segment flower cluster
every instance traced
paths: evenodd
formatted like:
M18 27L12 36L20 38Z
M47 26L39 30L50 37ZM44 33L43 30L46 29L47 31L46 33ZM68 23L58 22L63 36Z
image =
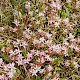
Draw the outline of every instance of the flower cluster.
M0 18L2 19L0 24L2 24L2 25L0 28L0 80L79 80L80 78L80 36L79 32L80 22L80 12L79 3L80 1L74 2L71 0L27 0L29 1L25 0L16 1L14 0L14 1L6 3L8 5L10 5L12 12L11 18L7 18L10 19L10 22L7 22L7 20L4 26L3 23L5 22L4 19ZM5 3L2 2L3 6L4 8ZM6 12L5 14L3 10L3 12L6 17ZM75 7L74 9L74 5L75 3ZM1 10L2 12L2 8L1 6ZM8 10L7 13L8 15Z

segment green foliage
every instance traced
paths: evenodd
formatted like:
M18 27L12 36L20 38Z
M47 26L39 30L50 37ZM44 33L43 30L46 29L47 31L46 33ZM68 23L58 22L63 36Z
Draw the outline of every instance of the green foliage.
M32 80L41 80L40 76L36 75L35 75Z
M0 48L3 48L5 44L4 42L0 42Z
M65 80L65 78L60 78L60 80Z
M14 80L14 78L9 79L12 80Z
M24 77L22 76L20 76L21 80L24 80Z
M71 3L66 2L65 5L65 7L70 8L71 8Z
M27 51L27 49L24 49L23 52L23 56L26 57Z
M68 16L67 12L63 10L59 10L58 14L59 14L60 17L64 19L65 18Z
M67 13L64 11L62 11L61 16L63 19L67 17Z
M39 8L39 12L41 12L42 8L42 4L43 5L41 1L39 4L38 10Z
M55 70L56 71L60 71L62 69L60 67L56 67Z
M0 55L3 59L4 57L4 59L7 63L11 62L11 60L8 56L7 53L3 52L5 53L1 53Z
M80 78L75 79L78 80L80 80Z
M20 76L21 72L17 67L16 69L16 73L13 74L16 76Z
M60 59L59 58L55 58L53 64L55 64L59 66L60 64Z

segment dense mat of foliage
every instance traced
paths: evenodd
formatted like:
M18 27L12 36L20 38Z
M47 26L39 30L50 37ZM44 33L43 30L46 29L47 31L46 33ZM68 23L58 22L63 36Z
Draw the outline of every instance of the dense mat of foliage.
M80 0L0 0L0 80L80 80Z

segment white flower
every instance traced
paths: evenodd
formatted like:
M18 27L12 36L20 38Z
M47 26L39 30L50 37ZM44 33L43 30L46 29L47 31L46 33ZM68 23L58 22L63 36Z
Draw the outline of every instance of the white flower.
M14 47L18 47L19 42L17 41L18 42L14 41L13 42Z
M41 12L40 11L39 16L44 16L44 14L45 13Z
M44 31L41 29L38 30L39 34L40 33Z
M18 62L18 66L21 65L23 65L23 61L21 57L21 60L19 57L16 62L17 64Z
M41 70L40 69L41 67L36 66L33 70L32 75L36 75L37 72Z
M33 15L33 11L29 11L29 13L32 17Z
M14 67L15 64L14 63L10 63L6 65L4 65L4 70L7 71L13 71L17 68Z
M63 33L67 33L69 31L66 29L65 28Z
M41 74L45 72L45 69L41 69L39 72L40 74L41 72Z
M7 74L9 77L10 78L14 77L13 76L13 73L9 71Z
M68 46L70 44L66 41L69 39L64 39L63 45L64 44Z
M2 64L3 60L4 59L0 58L0 66Z
M75 48L74 46L75 51L80 53L80 48L76 46Z
M20 46L24 47L25 49L28 44L24 41L21 41Z
M60 80L57 78L52 78L54 79L50 79L53 80Z
M19 65L17 66L22 65L23 65L23 61L18 59L19 60L15 62Z
M56 9L56 3L53 1L51 4L52 9L54 6Z
M69 66L70 65L69 61L66 61L65 64L65 66Z
M32 54L35 54L35 50L33 49L31 50L30 50Z
M40 58L42 59L38 58L37 62L45 63L43 62L45 62L44 57Z
M63 51L64 49L64 53L66 56L67 52L67 49L64 45L62 48Z
M46 33L46 34L49 39L52 35L53 34Z
M49 44L52 44L52 40L48 40L44 42L46 43L45 44L49 46Z
M4 47L0 50L3 52L5 52L5 47Z
M32 58L32 54L28 53L27 56L27 58Z
M38 12L38 10L37 8L35 12Z
M62 48L60 44L56 44L58 45L53 45L52 48L54 52L59 53L60 53Z
M53 61L53 60L49 55L45 55L45 59L48 61Z
M38 75L36 74L37 72L33 69L28 70L30 71L31 74L32 72L32 77L34 75Z
M15 54L13 50L10 50L9 54L10 52L10 58L12 55L16 55Z
M29 11L31 9L30 2L27 1L25 5L25 8Z
M68 38L73 39L74 39L74 35L71 34L73 33L70 33Z
M6 44L10 44L11 42L11 40L9 38L6 43Z
M14 52L16 54L20 54L22 51L18 49L15 49Z
M77 1L76 4L76 8L79 8L80 6L80 1Z
M8 80L4 74L3 74L1 75L0 76L0 80Z
M61 5L60 4L56 4L58 5L56 6L59 11L61 7Z
M52 24L53 22L53 20L49 20L49 23Z
M40 53L40 51L37 51L34 56L38 56Z
M15 10L13 12L14 15L18 16L18 12L19 11Z
M21 12L19 12L16 10L13 11L14 16L18 16L19 14L20 18L22 18L22 16Z
M39 40L42 42L46 41L45 40L44 37L41 37Z
M23 32L23 37L27 38L28 39L32 38L31 37L28 32L28 35L26 31Z
M80 66L77 64L78 63L74 61L73 64L74 64L74 68L78 68Z
M16 21L15 19L13 23L17 26L19 26L19 22L20 23L16 18Z
M13 27L13 32L15 32L19 29L15 27L14 29Z
M47 71L52 71L53 69L51 65L48 65L47 69L49 70Z
M7 65L4 65L4 70L7 71L8 71L8 69Z
M40 41L35 39L34 38L33 43L34 45L40 43Z
M22 60L23 58L22 54L18 54L18 60Z
M53 73L49 72L46 77L47 78L49 78L52 74Z
M31 20L35 20L35 17L32 17ZM32 26L30 23L28 26Z
M24 59L23 62L23 64L25 64L29 62L29 61L26 60L28 59Z
M39 2L42 2L42 0L39 0Z
M40 52L40 56L41 55L45 56L46 55L45 52Z
M27 58L26 61L26 63L30 64L29 63L32 59L31 58ZM24 62L23 61L23 63L24 63Z
M59 27L60 23L59 22L55 22L54 26L55 25L57 27Z
M69 18L66 18L62 21L67 25L68 25L69 21Z
M74 47L75 49L75 45L73 44L72 43L69 47L73 49Z
M67 0L68 4L69 3L73 0Z
M20 11L19 14L19 15L22 20L22 15Z
M40 21L37 21L36 24L40 24Z
M24 31L24 33L25 35L27 31L28 34L30 34L31 30L29 28L25 28L26 30L26 32Z
M0 27L0 31L3 31L5 29L2 27Z
M9 63L7 66L8 69L12 71L16 69L14 66L16 64L12 63Z

